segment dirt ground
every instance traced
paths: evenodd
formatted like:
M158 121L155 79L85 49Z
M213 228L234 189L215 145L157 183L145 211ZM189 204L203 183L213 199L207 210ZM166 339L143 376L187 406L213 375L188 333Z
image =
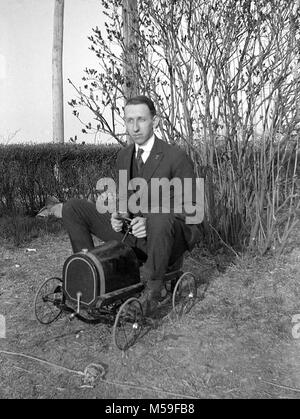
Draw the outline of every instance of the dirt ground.
M106 325L88 325L77 320L70 322L68 317L63 317L50 326L43 326L36 321L33 309L34 296L39 285L46 277L61 276L62 264L71 251L67 235L61 233L36 239L24 247L16 248L3 243L0 247L0 314L6 318L6 338L0 339L0 398L75 398L126 399L167 398L300 398L300 339L292 337L292 317L300 313L300 249L299 234L295 234L287 253L279 258L244 256L229 265L226 270L220 268L220 262L227 264L227 255L220 255L218 260L196 249L185 261L185 269L195 273L208 283L205 298L197 303L188 315L178 320L170 313L162 319L158 327L147 331L127 353L119 352L112 344L111 328ZM84 371L89 364L98 364L94 368ZM28 252L27 247L37 251Z

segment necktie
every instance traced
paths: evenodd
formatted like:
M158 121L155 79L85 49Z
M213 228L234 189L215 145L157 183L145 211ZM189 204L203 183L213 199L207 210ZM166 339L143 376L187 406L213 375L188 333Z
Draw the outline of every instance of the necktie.
M140 174L143 167L144 163L142 159L142 155L144 151L143 149L139 148L138 147L137 157L136 155L136 160L138 171L139 175Z

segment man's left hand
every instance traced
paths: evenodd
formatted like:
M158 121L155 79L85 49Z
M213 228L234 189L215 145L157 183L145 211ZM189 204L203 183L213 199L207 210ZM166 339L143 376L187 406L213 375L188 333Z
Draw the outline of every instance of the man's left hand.
M136 217L132 219L131 223L132 229L132 233L135 237L140 238L144 238L147 236L146 227L146 218L140 217Z

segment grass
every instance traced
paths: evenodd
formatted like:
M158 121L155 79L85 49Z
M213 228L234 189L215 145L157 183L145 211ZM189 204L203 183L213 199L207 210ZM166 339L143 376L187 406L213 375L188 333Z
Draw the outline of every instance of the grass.
M279 258L269 257L242 256L233 263L230 259L226 271L216 269L220 262L197 248L185 261L185 269L190 270L210 282L205 296L187 316L179 320L168 314L157 328L149 331L124 355L112 346L111 328L105 325L86 325L76 320L70 323L64 316L51 326L41 326L36 322L33 311L33 299L38 286L45 277L61 275L62 264L72 250L67 237L63 231L56 235L50 234L32 240L29 244L36 252L28 253L25 246L14 247L3 243L0 248L0 313L6 316L7 328L7 339L0 339L0 350L33 356L53 364L52 366L20 356L0 354L0 398L125 398L129 399L150 398L179 398L183 397L210 398L298 398L300 390L300 341L292 337L292 316L300 312L300 291L299 287L300 267L300 244L296 232L290 243L289 252ZM64 370L58 366L81 372L91 363L99 364L105 371L105 377L98 377L92 386L87 386L80 374ZM223 255L225 265L228 257Z
M62 220L52 216L47 217L43 218L39 217L33 217L18 215L14 215L12 216L6 216L0 217L0 238L4 239L16 246L19 246L23 244L28 243L32 240L39 237L43 235L54 234L62 231Z

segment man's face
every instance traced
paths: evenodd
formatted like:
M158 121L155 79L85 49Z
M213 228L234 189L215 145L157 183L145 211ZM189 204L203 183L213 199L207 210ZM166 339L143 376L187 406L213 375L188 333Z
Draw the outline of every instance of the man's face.
M134 105L127 105L125 108L125 123L128 133L130 137L135 143L139 145L143 145L147 140L149 140L158 124L158 117L152 117L150 110L146 104L136 104Z

